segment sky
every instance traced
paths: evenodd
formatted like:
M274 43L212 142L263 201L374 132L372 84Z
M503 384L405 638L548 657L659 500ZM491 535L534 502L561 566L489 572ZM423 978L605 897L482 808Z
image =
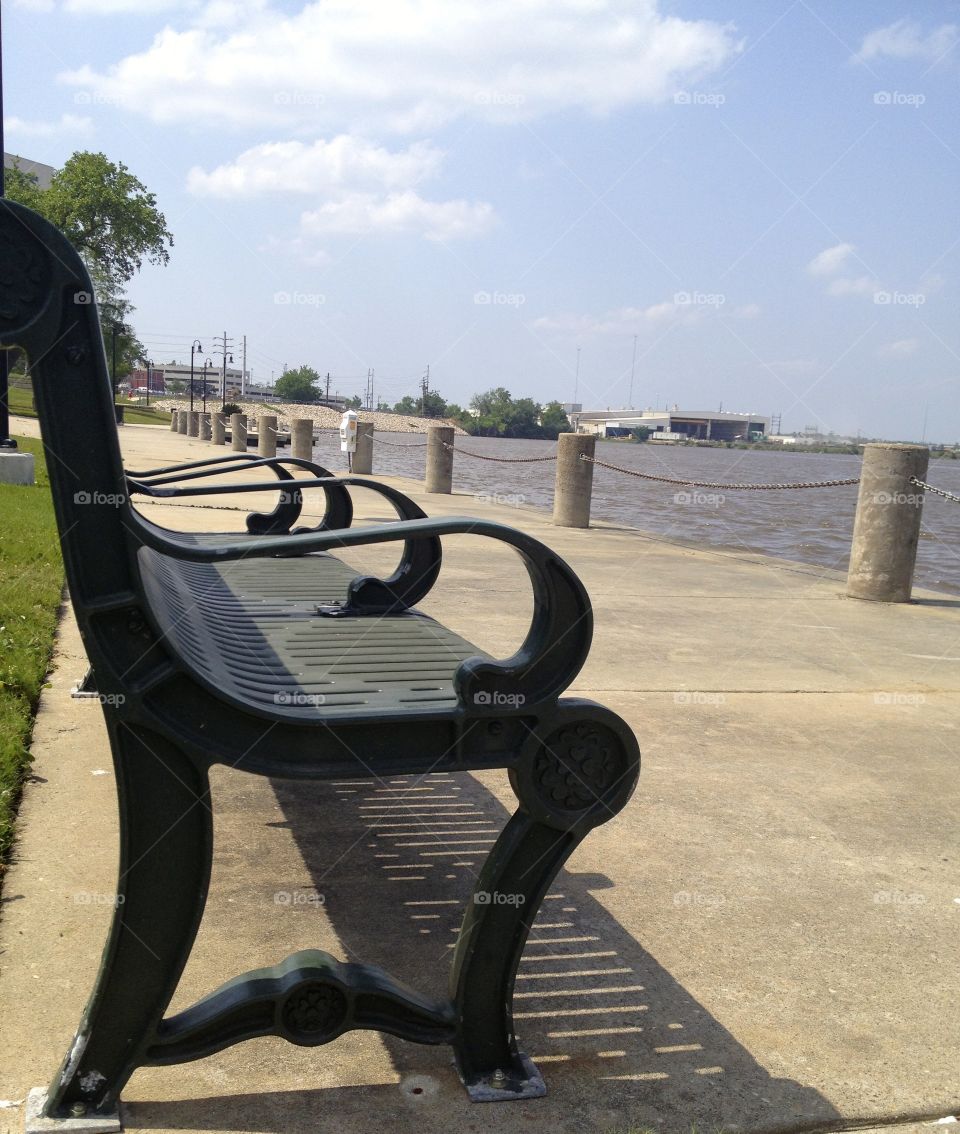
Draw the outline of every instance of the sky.
M805 428L903 440L960 441L960 230L957 225L960 179L960 3L774 0L388 0L6 0L3 11L5 149L56 166L83 148L124 163L154 192L176 240L168 267L145 266L129 287L136 329L154 361L187 360L194 337L211 357L215 334L246 342L254 382L304 363L332 376L331 389L362 394L372 367L375 395L390 403L417 392L428 365L431 388L460 405L494 385L540 401L575 401L590 409L667 406L780 414L784 433Z

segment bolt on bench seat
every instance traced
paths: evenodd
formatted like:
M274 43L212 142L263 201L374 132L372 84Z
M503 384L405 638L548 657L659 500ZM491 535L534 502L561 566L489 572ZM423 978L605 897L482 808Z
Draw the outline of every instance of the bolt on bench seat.
M29 358L71 599L97 683L114 762L120 815L120 850L116 902L99 974L76 1035L48 1089L31 1092L27 1131L63 1127L82 1116L87 1131L117 1130L118 1095L136 1068L194 1060L255 1036L273 1035L308 1048L329 1043L350 1029L376 1029L417 1043L448 1044L472 1100L495 1101L542 1096L545 1082L519 1047L511 1016L514 980L529 929L558 870L588 833L623 809L638 780L639 754L633 733L618 716L589 700L562 696L586 660L593 632L590 602L577 576L550 548L515 528L469 517L431 520L390 496L402 519L368 526L194 537L150 523L133 505L120 454L110 383L88 273L66 238L33 212L4 201L0 219L0 348L22 347ZM214 851L209 771L215 764L268 777L318 780L506 768L518 804L482 867L455 946L447 995L428 998L374 966L344 962L306 945L272 966L239 975L175 1016L165 1015L193 946L207 897ZM524 642L510 658L496 659L414 608L441 573L441 540L465 535L496 541L516 551L530 578L534 611ZM337 552L386 543L402 544L399 567L387 578L359 574ZM334 493L373 484L359 478L320 479ZM275 481L245 485L251 492L277 488ZM177 491L205 494L209 485Z

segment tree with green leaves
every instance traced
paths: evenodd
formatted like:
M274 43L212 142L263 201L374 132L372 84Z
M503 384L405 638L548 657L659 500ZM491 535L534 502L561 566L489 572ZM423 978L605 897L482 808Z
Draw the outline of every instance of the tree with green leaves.
M5 194L41 214L68 236L83 258L91 274L100 315L101 327L111 365L115 356L117 378L121 377L146 355L129 322L133 309L124 296L124 287L145 262L166 265L173 239L163 214L157 208L155 195L121 163L112 163L103 153L77 152L53 176L49 189L40 190L36 176L15 166L5 172Z
M556 401L551 401L544 406L540 415L540 426L546 436L554 440L560 432L572 432L572 426L560 402Z
M276 382L275 389L276 395L290 402L312 404L319 395L320 374L314 369L306 365L302 365L296 369L286 369Z

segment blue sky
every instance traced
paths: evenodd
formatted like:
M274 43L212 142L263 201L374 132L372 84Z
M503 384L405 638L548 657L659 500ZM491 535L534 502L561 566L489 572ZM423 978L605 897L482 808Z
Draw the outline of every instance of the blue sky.
M342 393L363 392L368 367L375 368L375 391L390 403L415 390L428 363L433 387L454 402L497 384L540 400L580 400L592 409L627 405L633 367L633 404L782 412L784 432L812 424L839 432L919 440L926 415L928 440L960 441L958 283L960 4L552 0L285 2L240 0L10 0L4 6L5 148L57 166L76 149L96 149L127 165L156 193L176 240L168 268L146 267L130 286L137 330L156 360L185 359L195 335L210 352L215 333L247 338L254 380L304 362L331 374Z

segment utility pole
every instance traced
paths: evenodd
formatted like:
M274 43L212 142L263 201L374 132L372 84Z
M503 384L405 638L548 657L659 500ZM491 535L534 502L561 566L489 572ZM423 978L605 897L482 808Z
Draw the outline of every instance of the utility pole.
M331 376L328 371L325 378L325 402L329 405L330 390Z
M638 335L633 335L633 353L631 369L630 384L628 403L628 408L633 408L633 395L635 368L637 347Z
M428 363L425 374L421 381L421 416L426 416L425 411L426 397L429 392L429 384L430 368Z
M232 363L232 355L233 343L232 339L228 339L226 331L224 331L222 336L215 337L214 342L215 344L213 352L222 354L221 375L221 407L225 404L226 398L225 394L226 388L226 370L228 358Z
M573 403L577 404L578 392L581 348L578 345L577 349L576 362L575 383Z
M373 391L374 369L369 367L367 374L367 380L365 394L365 405L368 410L373 410Z
M243 336L242 360L241 379L241 397L245 396L246 392L247 349L247 338L245 334Z

